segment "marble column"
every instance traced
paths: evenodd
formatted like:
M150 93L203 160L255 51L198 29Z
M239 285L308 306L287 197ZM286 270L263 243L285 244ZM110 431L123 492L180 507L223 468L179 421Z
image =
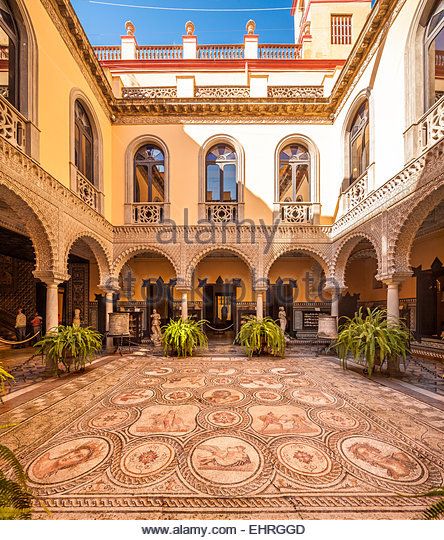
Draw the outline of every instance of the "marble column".
M390 280L385 282L387 286L387 320L395 324L399 324L399 281L394 280Z
M264 314L263 305L263 291L256 291L256 315L257 319L263 319Z
M182 320L186 320L188 317L188 295L187 291L182 291L181 300L181 316Z
M46 333L57 327L59 323L58 310L58 281L51 282L47 282L46 285Z
M106 328L107 333L109 330L109 314L113 312L113 291L105 291L105 306ZM114 341L112 337L107 337L106 340L106 349L108 350L112 349L114 345Z

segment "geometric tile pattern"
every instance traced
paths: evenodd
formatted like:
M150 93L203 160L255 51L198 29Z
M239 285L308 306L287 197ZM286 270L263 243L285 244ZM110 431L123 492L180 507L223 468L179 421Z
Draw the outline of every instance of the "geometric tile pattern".
M393 389L379 385L322 358L232 360L204 357L182 360L127 356L108 362L0 415L0 424L19 422L16 426L2 432L0 440L12 448L26 467L34 492L44 498L54 518L116 519L233 518L416 518L431 501L418 498L403 498L399 494L417 494L444 483L444 412ZM37 509L34 517L45 519L47 515Z

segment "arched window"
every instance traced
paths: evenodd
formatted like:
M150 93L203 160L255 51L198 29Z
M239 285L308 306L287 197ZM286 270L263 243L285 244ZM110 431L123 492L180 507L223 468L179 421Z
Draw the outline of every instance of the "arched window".
M427 107L430 107L444 95L444 0L441 0L437 5L430 18L426 29L425 38L426 77L427 89L426 91Z
M289 144L280 151L279 158L279 202L311 202L310 172L310 165L311 157L307 148L300 144Z
M78 99L75 102L75 141L74 145L75 155L75 165L79 172L94 185L94 139L92 126L88 115L85 109Z
M140 202L161 203L165 203L165 157L163 152L158 146L151 144L146 144L139 148L136 152L134 159L134 173L133 202Z
M237 163L237 155L233 147L225 143L215 144L207 153L205 161L206 180L205 197L207 202L238 202Z
M19 99L19 76L20 72L19 59L20 42L18 29L12 12L6 0L0 0L0 94L4 97L14 106L18 109L20 108Z
M366 99L361 105L353 118L349 131L350 157L350 185L358 178L366 171L369 165L369 111L368 102Z

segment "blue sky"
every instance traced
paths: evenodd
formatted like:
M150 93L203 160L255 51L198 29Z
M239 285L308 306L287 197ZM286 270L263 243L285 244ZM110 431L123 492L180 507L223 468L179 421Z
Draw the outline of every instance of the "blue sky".
M120 41L120 36L125 33L124 26L126 20L131 19L136 27L136 36L139 44L181 44L181 37L185 32L184 27L186 20L192 20L195 24L199 43L242 43L247 20L251 18L256 21L260 43L294 43L293 19L290 15L291 0L103 0L111 3L144 6L173 7L201 9L246 9L247 11L209 12L187 11L166 11L96 4L89 0L71 0L71 1L90 40L93 45L117 45ZM248 11L252 8L260 9L269 8L289 8L284 10L274 11Z

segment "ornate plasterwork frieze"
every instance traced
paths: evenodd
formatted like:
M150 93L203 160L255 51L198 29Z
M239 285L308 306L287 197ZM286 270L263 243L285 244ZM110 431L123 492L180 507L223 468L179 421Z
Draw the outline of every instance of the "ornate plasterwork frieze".
M149 124L156 125L181 124L192 124L196 125L203 124L243 124L250 124L271 125L280 124L285 125L289 124L308 125L332 125L332 120L328 118L315 117L311 118L306 117L279 116L281 117L271 116L247 116L243 117L237 116L222 116L212 115L204 117L194 116L152 116L144 114L138 115L119 115L116 120L115 125L145 125Z

